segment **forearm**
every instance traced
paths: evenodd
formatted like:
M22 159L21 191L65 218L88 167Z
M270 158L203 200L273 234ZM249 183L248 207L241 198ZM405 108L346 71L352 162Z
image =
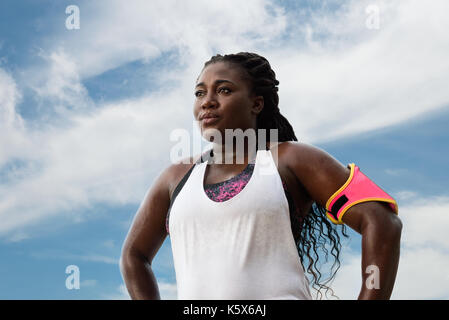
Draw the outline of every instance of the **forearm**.
M132 300L159 300L160 296L156 278L155 277L150 264L143 259L132 255L128 255L121 258L120 268L125 284Z
M393 217L390 222L380 221L372 221L365 226L362 232L362 287L358 299L390 299L396 276L399 262L400 250L400 241L402 225L397 217Z

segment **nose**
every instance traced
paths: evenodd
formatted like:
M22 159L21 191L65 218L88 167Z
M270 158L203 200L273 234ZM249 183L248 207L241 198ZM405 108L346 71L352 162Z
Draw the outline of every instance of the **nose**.
M204 96L203 100L201 103L201 107L202 109L211 108L211 107L216 108L218 105L218 103L215 97L213 92L208 92L206 96Z

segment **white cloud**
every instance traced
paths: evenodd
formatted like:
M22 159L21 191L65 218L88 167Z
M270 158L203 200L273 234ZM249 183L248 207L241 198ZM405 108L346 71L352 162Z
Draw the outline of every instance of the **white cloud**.
M101 254L92 253L82 254L75 254L64 252L57 250L42 250L31 253L31 256L35 258L44 259L57 259L70 260L72 264L77 265L81 261L95 262L108 264L119 265L119 258L115 258L110 256L106 256Z
M449 223L449 197L433 197L414 201L400 209L400 217L403 224L403 229L401 241L401 253L397 276L391 299L449 299L449 274L445 271L449 269L449 247L446 240L447 231L446 227ZM360 291L362 283L361 271L361 256L352 252L343 252L343 266L338 272L332 287L341 299L356 299Z
M99 1L81 1L79 5L81 17L80 31L70 32L62 28L56 28L55 42L64 45L78 67L82 77L89 77L131 61L141 59L150 60L169 50L182 50L190 61L190 55L206 57L213 50L236 50L242 42L247 45L256 44L265 44L282 32L286 25L283 9L265 0L213 2L200 0L194 2L166 1L153 1L135 0L131 6L119 0L101 0Z
M131 299L125 285L123 284L121 284L116 290L116 292L105 294L102 295L102 299L109 300L129 300Z
M176 128L176 123L170 122L171 109L179 109L182 103L177 99L162 97L150 97L135 101L118 103L107 106L88 116L72 117L72 126L64 129L57 128L33 134L33 160L39 163L35 171L30 173L26 178L11 181L7 184L0 184L0 216L2 220L0 234L55 215L62 215L76 220L80 218L73 212L80 208L87 208L96 203L123 204L140 202L154 175L169 163L169 149L172 144L169 140L170 129ZM28 194L24 199L23 194Z
M418 195L417 193L412 191L404 190L405 191L400 191L396 193L395 194L394 198L397 199L399 200L397 201L403 201L412 199L417 197Z
M177 298L177 288L176 283L171 283L160 281L159 280L158 285L161 299L164 300L176 300Z
M341 262L341 266L331 284L328 285L334 290L334 294L340 299L345 300L356 300L361 289L362 282L361 269L361 259L360 255L347 249L341 251L341 256L340 260ZM327 297L330 299L336 299L333 297Z
M80 283L80 288L87 287L92 287L97 285L97 280L93 279L88 279L86 280L82 280Z
M449 265L449 257L448 253L440 249L435 249L431 247L425 247L427 248L406 249L402 251L399 269L394 290L392 295L392 299L449 299L449 277L447 272Z
M94 262L106 263L107 264L119 265L119 258L115 258L107 256L95 254L91 254L89 255L71 255L66 257L69 257L75 260L77 259L85 261Z
M402 238L407 249L427 248L431 247L435 249L449 252L449 244L447 240L447 229L446 227L449 223L449 197L435 197L428 199L422 199L415 201L401 209L399 209L403 222L407 224L404 228Z
M25 150L28 145L25 126L23 119L16 111L16 106L21 100L22 96L13 78L6 72L0 68L0 169L10 158L28 154Z
M158 284L160 296L161 300L177 300L177 291L175 283L170 283L162 281L159 281ZM125 284L121 284L117 289L117 291L111 294L106 294L102 295L103 299L114 300L130 300L131 298L128 292Z
M27 234L21 231L17 231L10 236L7 241L10 242L14 243L15 242L19 242L29 238L31 237Z
M111 239L112 240L107 240L102 242L102 246L103 246L110 249L114 249L115 247L115 241Z
M385 169L385 173L392 176L400 176L409 173L409 170L404 168L399 168L395 169Z
M23 121L20 116L16 112L15 107L21 96L18 90L15 82L13 78L7 73L2 69L0 69L0 107L1 105L0 114L0 119L2 127L17 127L19 128L23 126Z
M48 54L41 52L40 55L46 62L42 65L47 68L46 72L39 73L33 68L34 75L32 75L28 81L30 86L36 91L39 102L40 100L41 113L47 115L52 111L61 116L69 117L71 112L77 112L86 111L87 108L92 106L88 93L85 87L82 85L78 70L78 66L74 60L66 53L64 49L60 47ZM48 110L50 106L52 110Z

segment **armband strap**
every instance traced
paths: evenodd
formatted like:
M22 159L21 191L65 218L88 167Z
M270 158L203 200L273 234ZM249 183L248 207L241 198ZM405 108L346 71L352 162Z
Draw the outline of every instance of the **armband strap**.
M359 167L352 163L347 166L351 171L348 179L343 186L330 197L326 204L326 215L334 224L343 224L342 218L345 212L351 207L359 203L371 201L377 201L386 202L392 209L398 215L398 206L396 201L360 171Z

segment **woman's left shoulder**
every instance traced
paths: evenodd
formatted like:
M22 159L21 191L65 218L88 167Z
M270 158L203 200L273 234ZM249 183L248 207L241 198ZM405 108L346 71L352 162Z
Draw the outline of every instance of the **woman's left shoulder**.
M304 186L315 201L317 201L323 206L327 200L337 189L343 185L350 175L350 169L341 163L331 155L321 148L305 143L294 141L287 141L278 144L272 150L277 152L278 161L288 168Z
M272 150L277 150L279 158L282 162L294 167L298 167L299 166L305 168L307 167L314 170L320 170L323 166L336 165L340 167L340 169L345 167L334 158L334 157L324 150L318 147L306 143L294 141L284 141L286 142L281 142L276 145L273 145Z

